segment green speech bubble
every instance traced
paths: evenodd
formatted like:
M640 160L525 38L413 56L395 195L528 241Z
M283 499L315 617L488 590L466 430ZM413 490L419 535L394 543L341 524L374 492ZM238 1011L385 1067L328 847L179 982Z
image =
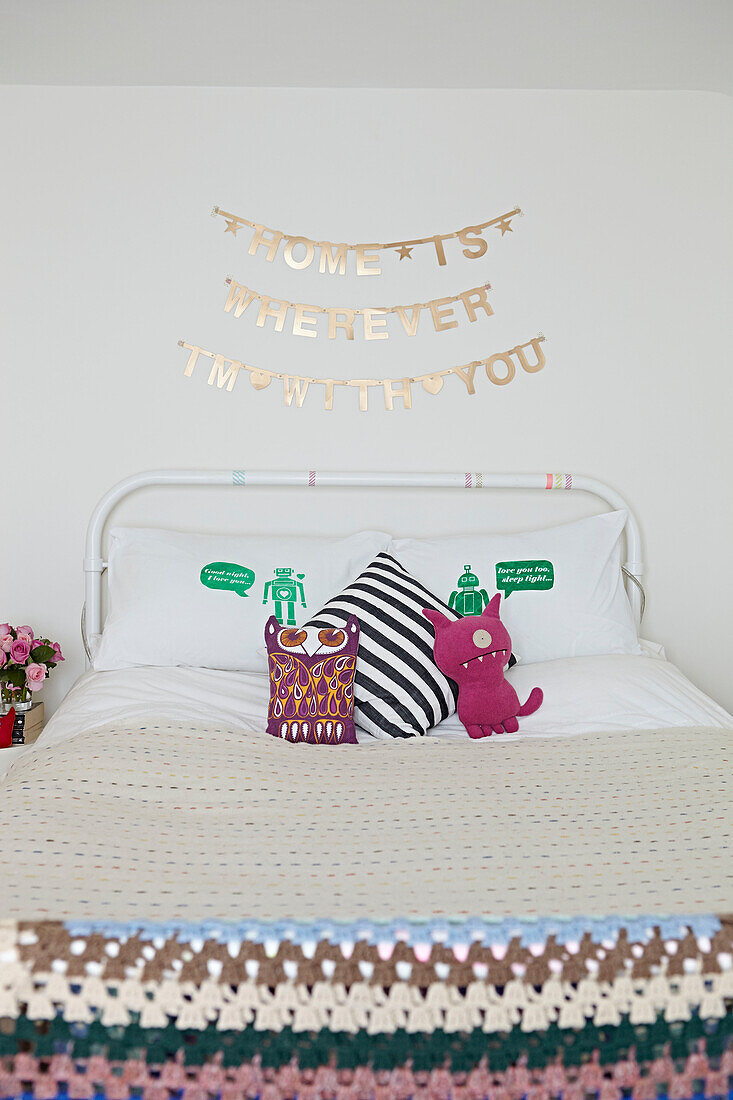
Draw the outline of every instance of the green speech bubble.
M554 566L549 560L521 560L496 563L496 582L497 588L503 591L506 599L514 591L550 590L554 584Z
M231 590L240 596L246 597L255 580L255 574L253 570L234 563L226 562L213 562L201 568L200 579L201 583L211 589Z

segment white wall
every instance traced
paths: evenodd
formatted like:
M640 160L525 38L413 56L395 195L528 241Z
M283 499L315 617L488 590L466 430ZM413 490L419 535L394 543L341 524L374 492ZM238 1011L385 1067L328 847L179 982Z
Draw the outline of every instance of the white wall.
M733 70L730 64L733 12L730 0L422 0L306 0L236 0L126 0L116 3L93 0L3 0L0 10L0 82L15 84L240 86L438 88L548 88L733 91Z
M732 587L727 561L732 529L729 503L731 382L727 346L732 225L728 204L730 99L703 93L483 92L8 87L0 91L7 166L0 177L2 232L0 363L5 537L0 543L0 620L29 622L60 640L70 657L45 693L54 703L83 666L77 628L84 526L95 499L114 481L137 469L165 465L576 471L604 479L626 495L642 522L649 566L646 635L666 643L670 655L697 683L733 709L728 634ZM325 413L315 396L301 410L284 408L275 385L257 395L242 378L232 394L207 387L203 370L184 380L180 337L267 367L343 377L413 374L485 356L538 334L546 334L547 368L500 389L483 382L472 399L453 378L438 398L416 391L413 411L358 413L355 393L337 394L335 412ZM247 315L237 320L222 311L228 273L278 297L332 304L410 303L492 281L495 316L459 329L371 343L313 340L258 329ZM381 279L323 277L255 257L208 215L213 203L288 231L336 240L392 239L454 229L520 204L527 215L479 261L465 261L455 249L446 268L438 268L428 248L407 263L385 263ZM462 494L457 502L390 502L385 514L402 531L457 525L507 524L505 512L478 513ZM277 498L262 521L276 531L325 522L309 499L288 516ZM341 530L358 527L368 514L353 502L324 519ZM152 495L137 502L135 520L166 520L168 506ZM186 506L188 526L214 522L199 497ZM260 522L239 497L231 523L243 529ZM547 493L535 515L549 524L557 498Z

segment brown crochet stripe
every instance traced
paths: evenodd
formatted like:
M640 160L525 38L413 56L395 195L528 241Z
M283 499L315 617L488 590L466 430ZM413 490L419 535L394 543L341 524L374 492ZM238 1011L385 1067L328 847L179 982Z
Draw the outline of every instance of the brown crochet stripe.
M657 926L649 942L631 942L623 929L610 949L585 933L575 953L548 936L541 953L535 955L515 937L501 959L489 948L473 942L464 958L457 957L452 948L434 943L427 959L419 959L413 948L402 942L396 943L388 959L382 958L378 947L359 940L347 959L339 946L321 939L310 958L299 945L282 940L271 957L263 944L244 940L234 958L226 945L207 939L198 951L190 943L170 937L162 943L136 934L123 942L98 933L74 939L60 921L18 922L18 955L31 972L48 973L57 959L66 963L66 977L83 977L92 970L107 979L123 980L131 969L138 970L142 981L157 981L175 969L178 979L198 984L210 977L209 962L221 964L220 983L236 985L246 973L246 963L257 963L256 983L272 988L287 979L285 964L289 963L290 976L308 987L327 978L348 987L361 980L387 989L400 980L424 989L437 981L463 988L478 978L495 987L504 987L512 978L521 977L527 985L541 986L552 976L574 984L592 972L599 982L612 982L617 975L630 972L632 978L650 978L666 958L666 974L671 977L683 975L686 959L700 962L702 975L720 973L718 954L733 953L733 916L725 915L706 952L690 930L682 939L664 941Z

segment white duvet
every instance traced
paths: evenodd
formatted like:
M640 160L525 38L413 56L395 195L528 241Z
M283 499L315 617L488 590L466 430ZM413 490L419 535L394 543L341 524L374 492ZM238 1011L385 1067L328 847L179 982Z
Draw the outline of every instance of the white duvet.
M515 666L507 674L521 699L536 685L544 691L544 702L536 714L522 720L520 732L504 738L573 736L585 733L700 726L731 728L733 717L691 683L675 666L661 657L612 655L572 658ZM77 681L42 734L42 743L54 744L112 721L134 722L153 715L179 721L220 724L261 734L265 729L269 689L267 675L182 667L141 667L85 674ZM431 732L430 737L465 738L467 733L455 714ZM357 731L360 742L373 740L368 733Z

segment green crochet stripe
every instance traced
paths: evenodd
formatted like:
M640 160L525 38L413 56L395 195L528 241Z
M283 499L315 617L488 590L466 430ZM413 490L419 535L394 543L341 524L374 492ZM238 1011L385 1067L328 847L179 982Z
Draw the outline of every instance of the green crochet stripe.
M264 1066L279 1067L295 1056L302 1068L318 1068L335 1056L339 1069L371 1064L375 1070L395 1068L412 1057L415 1070L429 1070L449 1060L453 1072L470 1071L485 1054L493 1071L502 1071L526 1054L530 1070L545 1068L562 1050L565 1066L580 1065L598 1048L602 1065L613 1064L625 1057L633 1045L639 1063L659 1056L669 1041L673 1059L685 1059L700 1038L706 1038L708 1056L716 1059L733 1040L733 1012L729 1011L724 1019L704 1022L697 1016L684 1023L668 1023L660 1016L652 1026L634 1026L625 1018L617 1027L598 1027L589 1021L582 1030L560 1030L554 1023L546 1031L527 1034L516 1027L506 1035L485 1035L479 1028L470 1033L451 1034L438 1030L428 1035L397 1033L372 1036L363 1031L354 1035L323 1030L317 1033L294 1033L289 1027L280 1032L262 1032L250 1027L242 1031L221 1032L212 1026L203 1031L182 1032L171 1024L165 1029L144 1029L136 1025L106 1028L98 1022L88 1025L68 1024L59 1018L51 1022L32 1021L23 1015L15 1021L5 1019L0 1027L0 1058L11 1056L21 1049L30 1051L38 1057L48 1057L59 1049L68 1049L76 1059L104 1053L110 1061L123 1061L145 1049L148 1064L162 1063L183 1047L187 1065L201 1065L221 1050L225 1067L239 1065L260 1053Z

